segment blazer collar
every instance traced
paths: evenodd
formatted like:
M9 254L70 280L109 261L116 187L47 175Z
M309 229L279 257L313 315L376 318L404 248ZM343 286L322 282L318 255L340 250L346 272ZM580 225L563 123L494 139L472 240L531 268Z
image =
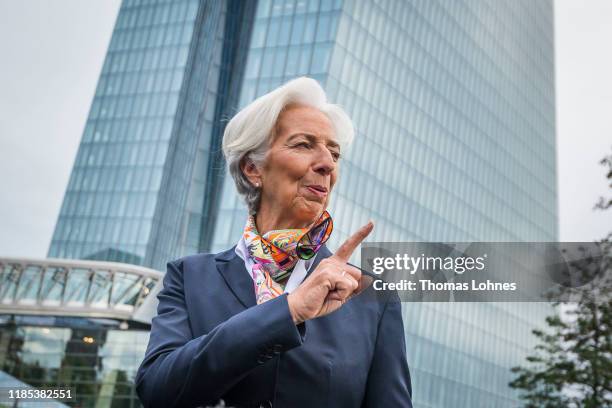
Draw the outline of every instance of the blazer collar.
M236 246L224 251L219 253L215 256L216 266L219 272L232 292L246 309L256 305L256 300L253 286L253 282L248 271L247 271L243 260L236 254L235 250ZM332 255L332 254L324 244L317 253L315 260L308 271L305 279L309 276L311 272L315 270L320 261Z

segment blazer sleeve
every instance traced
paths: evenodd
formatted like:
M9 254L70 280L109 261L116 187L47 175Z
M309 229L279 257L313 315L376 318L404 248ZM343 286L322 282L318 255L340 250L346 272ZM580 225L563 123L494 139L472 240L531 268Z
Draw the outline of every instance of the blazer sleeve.
M243 311L220 324L208 333L193 339L184 297L182 269L184 264L180 260L169 263L163 282L163 288L159 294L158 314L152 321L149 344L143 361L137 373L135 382L138 395L145 407L185 407L214 404L234 385L252 370L272 357L270 350L282 352L301 345L305 329L302 324L300 328L295 325L290 314L286 294Z
M404 330L401 312L401 304L396 294L396 298L387 302L380 321L373 359L369 370L365 396L362 404L362 408L389 407L395 407L412 408L412 390L410 374L407 362Z

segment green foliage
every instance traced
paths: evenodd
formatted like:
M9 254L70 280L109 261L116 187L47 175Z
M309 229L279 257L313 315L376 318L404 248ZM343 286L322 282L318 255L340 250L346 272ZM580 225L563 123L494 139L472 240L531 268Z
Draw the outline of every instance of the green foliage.
M585 258L585 264L579 269L585 273L592 273L593 263L597 262L597 270L607 272L598 274L596 289L582 295L577 302L569 304L553 303L558 314L546 318L547 330L532 330L539 341L533 352L527 359L527 365L511 368L516 377L509 384L512 388L520 390L520 397L527 408L545 408L576 407L593 408L612 407L612 305L609 300L612 293L612 284L610 277L612 266L612 232L599 242L602 250L602 259ZM600 163L608 167L606 175L612 189L612 154L605 157ZM602 197L596 205L597 209L605 210L612 207L612 198L606 199Z

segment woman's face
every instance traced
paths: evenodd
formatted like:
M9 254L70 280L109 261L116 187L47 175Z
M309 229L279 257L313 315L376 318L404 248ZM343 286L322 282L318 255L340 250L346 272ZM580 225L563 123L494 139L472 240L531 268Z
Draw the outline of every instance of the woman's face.
M275 137L266 157L262 168L256 169L252 166L246 166L245 173L250 180L260 185L262 189L260 207L257 218L258 224L263 217L264 223L273 225L273 229L288 228L301 228L310 225L327 207L331 192L337 179L340 151L332 124L326 115L314 108L302 105L290 105L282 112L277 122Z

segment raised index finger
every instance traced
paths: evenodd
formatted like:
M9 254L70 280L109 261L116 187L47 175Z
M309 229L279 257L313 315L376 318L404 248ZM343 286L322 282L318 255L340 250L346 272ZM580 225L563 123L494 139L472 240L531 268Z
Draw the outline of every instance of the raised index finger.
M371 220L345 241L338 249L335 253L334 256L343 262L347 262L354 251L357 247L370 233L373 229L373 224Z

